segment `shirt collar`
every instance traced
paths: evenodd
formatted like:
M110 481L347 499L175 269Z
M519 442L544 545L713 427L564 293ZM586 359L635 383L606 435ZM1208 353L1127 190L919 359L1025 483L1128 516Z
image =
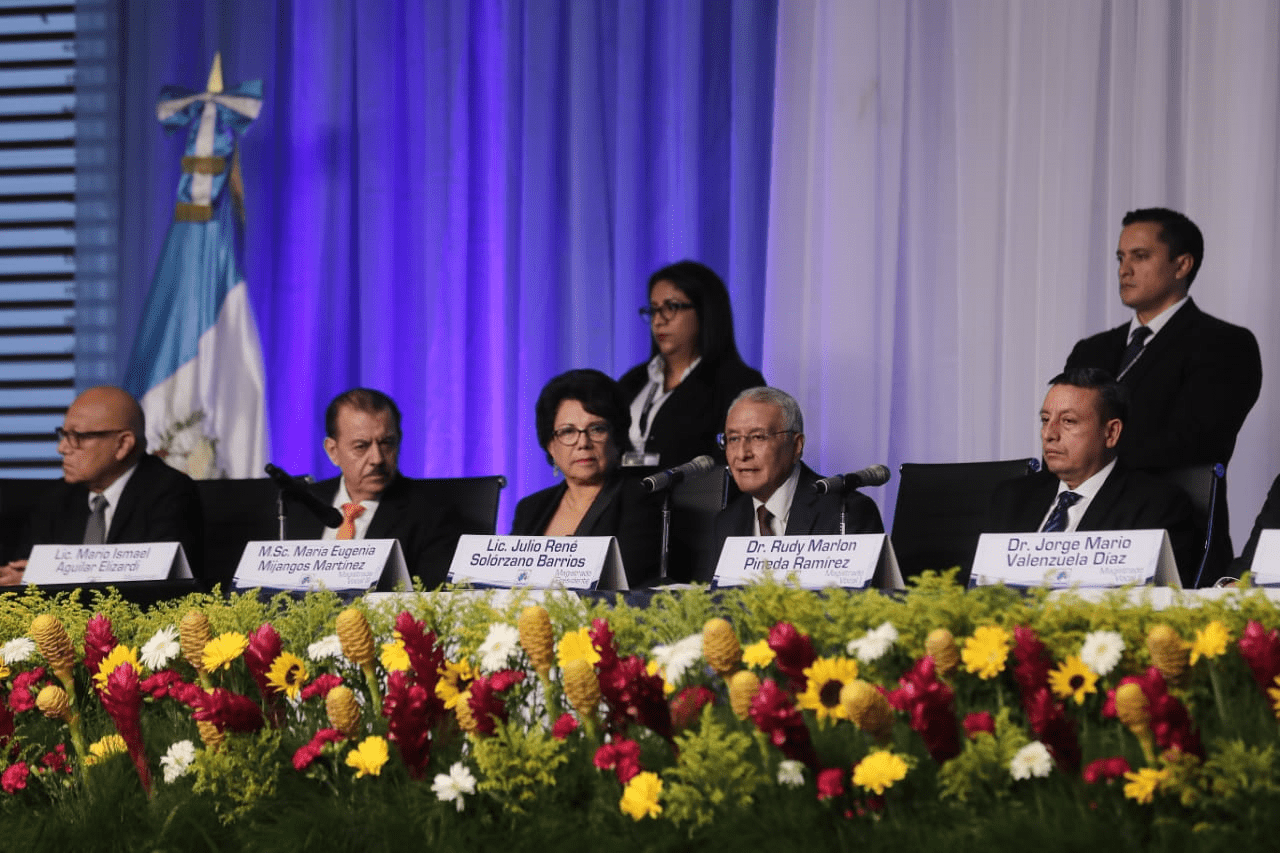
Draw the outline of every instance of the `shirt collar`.
M1189 299L1189 295L1184 297L1154 317L1144 325L1152 332L1147 340L1147 344L1163 328L1174 315ZM1134 314L1129 327L1128 339L1132 338L1133 331L1143 325Z
M339 481L338 489L335 495L333 506L336 508L341 509L344 504L351 502L351 498L345 484L345 476L340 474L338 479ZM379 504L379 499L371 499L359 502L368 509L375 509Z
M1098 492L1118 461L1114 457L1109 463L1093 475L1073 489L1069 489L1065 481L1059 480L1058 494L1067 491L1071 491L1081 496L1084 501L1091 500Z
M125 487L136 470L138 462L135 463L103 490L100 494L107 499L109 507L113 508L117 507ZM87 499L92 510L92 499L96 493L90 492Z
M757 511L762 504L767 507L774 518L776 523L776 530L780 536L785 533L787 523L794 496L797 489L800 470L800 464L797 462L786 480L769 496L768 500L763 502L756 498L752 498L753 510Z
M658 385L660 392L665 383L665 361L661 353L652 357L647 367L647 371L650 382ZM681 375L677 384L683 381L701 363L701 355L693 359L689 366Z

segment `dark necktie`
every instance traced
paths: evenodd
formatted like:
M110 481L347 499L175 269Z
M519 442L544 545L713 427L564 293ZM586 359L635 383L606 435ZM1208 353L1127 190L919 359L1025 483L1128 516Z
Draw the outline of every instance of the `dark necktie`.
M1133 332L1129 343L1122 355L1116 378L1122 377L1142 352L1146 340L1152 333L1151 329L1144 325L1140 325Z
M1070 491L1064 491L1058 495L1057 502L1044 525L1041 532L1064 532L1068 523L1068 509L1082 498L1080 494Z
M102 494L94 494L89 502L91 511L86 526L83 540L83 544L90 545L100 545L105 543L106 530L105 515L108 502Z
M757 510L757 517L761 536L774 536L776 535L772 522L774 516L763 503Z

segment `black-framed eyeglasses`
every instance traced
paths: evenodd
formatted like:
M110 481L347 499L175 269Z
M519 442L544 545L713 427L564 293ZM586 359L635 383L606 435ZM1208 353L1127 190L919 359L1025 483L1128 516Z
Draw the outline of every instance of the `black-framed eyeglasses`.
M675 300L667 300L659 305L651 305L639 308L639 314L651 323L655 315L660 316L664 320L668 322L675 318L680 311L695 308L694 304L689 302L679 302Z
M58 426L54 431L55 437L60 444L64 440L73 448L79 448L84 440L104 437L128 431L123 428L104 430L84 431L69 430Z
M773 437L778 435L795 434L795 430L783 430L769 433L759 432L747 434L736 434L727 436L723 433L717 434L717 443L721 449L727 450L742 447L760 448Z
M563 445L570 446L576 445L581 434L586 434L592 443L606 442L612 432L608 423L602 422L595 422L584 428L580 428L570 425L563 426L556 429L553 433L554 438Z

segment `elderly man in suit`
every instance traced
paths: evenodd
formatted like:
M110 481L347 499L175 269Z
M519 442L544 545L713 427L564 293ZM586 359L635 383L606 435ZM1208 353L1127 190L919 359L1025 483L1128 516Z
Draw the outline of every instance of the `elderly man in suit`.
M841 505L846 509L846 533L879 533L884 531L878 508L871 499L854 491L845 495L816 493L812 486L820 477L801 461L805 440L802 414L796 401L787 393L771 387L757 387L744 390L731 404L721 438L732 477L742 493L717 515L714 524L717 555L727 536L812 535L838 533Z
M1054 377L1040 413L1044 470L1001 483L993 493L988 528L989 532L1061 532L1148 529L1168 530L1183 586L1194 586L1204 535L1195 528L1190 500L1178 487L1125 465L1116 452L1127 418L1127 392L1104 370L1080 367Z

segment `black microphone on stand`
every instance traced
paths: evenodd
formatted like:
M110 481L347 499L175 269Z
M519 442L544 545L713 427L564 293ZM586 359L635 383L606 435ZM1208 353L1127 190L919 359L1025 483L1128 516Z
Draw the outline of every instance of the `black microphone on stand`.
M844 494L861 487L882 485L888 482L891 477L891 472L887 466L876 464L855 472L823 478L816 481L813 485L814 491L819 494Z
M264 470L283 492L293 497L315 515L326 527L337 528L343 523L343 513L331 505L324 502L313 494L305 480L291 475L274 464L268 463Z
M642 480L642 486L648 492L652 493L662 491L671 488L689 478L710 470L716 465L711 455L701 455L683 464L659 473L654 474Z

